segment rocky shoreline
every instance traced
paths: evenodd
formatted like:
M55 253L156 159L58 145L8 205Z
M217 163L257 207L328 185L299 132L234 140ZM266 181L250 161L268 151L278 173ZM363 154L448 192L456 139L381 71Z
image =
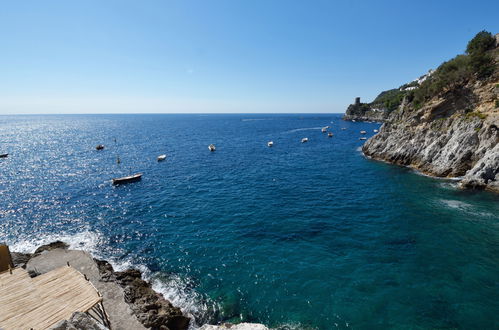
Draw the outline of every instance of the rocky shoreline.
M499 33L495 38L495 45L484 53L492 63L492 72L485 78L480 78L476 72L465 77L448 79L449 72L454 73L460 62L473 55L464 55L446 63L444 69L437 69L426 83L414 86L407 92L401 89L392 93L392 97L403 97L402 101L387 116L384 123L377 134L366 141L362 148L364 155L370 158L413 168L427 175L445 178L458 178L460 187L471 189L483 189L499 193ZM371 104L362 104L357 99L356 104L349 107L344 120L378 120L372 116ZM427 89L425 102L416 101L418 88L425 88L439 79L441 83L444 78L449 80L444 83L448 84L438 92L432 92L432 87Z
M33 254L27 253L11 252L14 266L25 268L32 277L45 273L59 267L69 264L86 276L103 297L103 303L113 329L125 329L182 330L193 329L192 320L159 293L153 290L151 284L143 279L140 270L130 269L123 271L115 271L109 262L94 258L86 252L78 250L69 250L67 243L57 241L37 248ZM95 329L105 329L86 314L76 312L71 319L59 323L53 327L54 330ZM207 330L225 329L244 330L267 330L265 326L258 324L243 323L236 325L231 324L213 325L203 325L198 329Z
M494 99L497 92L496 82L476 82L458 91L450 91L444 95L437 97L417 111L402 105L380 129L379 133L367 141L363 146L362 150L365 155L373 159L386 161L395 164L412 167L426 174L438 177L461 178L460 186L464 188L481 189L499 192L499 111L494 108ZM482 108L480 112L465 112L470 108L476 109L480 104Z

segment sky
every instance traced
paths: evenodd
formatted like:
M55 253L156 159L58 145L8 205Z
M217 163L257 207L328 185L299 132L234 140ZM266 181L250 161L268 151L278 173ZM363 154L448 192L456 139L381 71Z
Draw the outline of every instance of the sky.
M77 1L0 1L0 114L48 113L341 113L359 95L363 101L370 101L381 91L397 87L416 78L463 51L468 41L481 29L499 34L499 1L424 0L416 1L253 0Z

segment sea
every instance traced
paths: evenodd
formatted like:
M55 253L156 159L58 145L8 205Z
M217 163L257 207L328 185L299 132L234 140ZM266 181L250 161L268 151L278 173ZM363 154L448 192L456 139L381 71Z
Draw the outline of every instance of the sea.
M483 191L463 191L457 187L457 181L424 176L410 169L368 159L361 153L363 130L370 138L382 124L342 121L339 114L122 114L118 115L32 115L0 116L0 153L10 153L7 158L0 159L0 241L7 242L13 251L31 252L40 245L56 240L68 242L71 248L88 250L96 257L109 260L118 271L132 266L141 269L154 288L192 317L191 330L205 323L234 322L255 322L279 329L425 329L436 328L491 329L499 327L499 195ZM112 178L141 172L142 181L118 186L112 186ZM166 161L158 162L157 155L167 154ZM321 132L326 125L334 137ZM105 144L105 150L95 150L97 144ZM208 150L208 144L216 145L215 153Z

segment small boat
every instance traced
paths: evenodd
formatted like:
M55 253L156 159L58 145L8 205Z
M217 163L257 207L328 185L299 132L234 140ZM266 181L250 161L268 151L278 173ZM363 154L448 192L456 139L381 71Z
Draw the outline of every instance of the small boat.
M157 157L157 161L161 161L165 160L167 156L165 155L167 154L163 154Z
M347 129L343 127L342 129L341 127L341 130L345 130Z
M142 173L139 173L128 176L119 178L114 178L112 179L113 183L113 185L116 185L130 183L138 181L140 181L142 176Z
M8 157L8 153L4 153L6 154L0 154L0 158L7 158Z
M327 125L325 128L324 126L321 130L322 133L326 133L328 128Z
M352 122L356 122L356 120L352 119Z
M373 130L374 133L378 133L378 130L376 129Z
M103 150L104 149L104 145L100 144L96 146L96 150Z
M333 133L331 132L329 132L328 135L328 137L333 137Z
M268 147L272 147L273 145L273 141L270 141L267 143Z
M306 137L302 139L301 142L301 143L305 143L308 142L308 137L307 139Z
M214 144L210 144L208 147L209 150L213 152L214 150L215 152L216 148Z
M360 134L366 134L368 132L364 131L360 131Z
M359 140L367 140L367 138L366 137L363 137L359 138Z

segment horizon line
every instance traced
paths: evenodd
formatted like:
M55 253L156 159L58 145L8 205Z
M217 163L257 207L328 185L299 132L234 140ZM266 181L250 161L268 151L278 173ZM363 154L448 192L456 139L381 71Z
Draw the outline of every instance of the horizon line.
M244 115L317 115L340 114L344 114L344 112L319 112L315 113L311 112L288 112L284 113L276 112L233 112L183 112L185 113L177 112L142 112L144 113L136 112L112 112L108 113L92 112L86 113L6 113L0 114L0 116L4 116L43 115L239 115L237 114Z

